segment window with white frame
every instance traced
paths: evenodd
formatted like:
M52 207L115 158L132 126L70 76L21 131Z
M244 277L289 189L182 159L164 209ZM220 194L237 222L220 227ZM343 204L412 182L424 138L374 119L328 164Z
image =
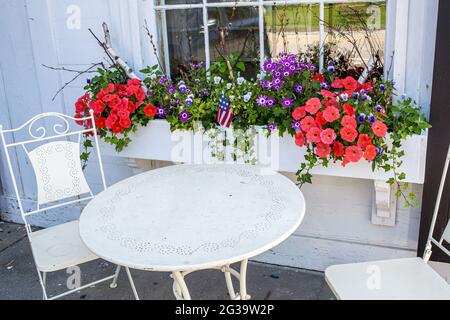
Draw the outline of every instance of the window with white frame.
M239 54L240 58L246 65L247 74L255 74L266 58L274 56L283 51L296 52L309 52L312 58L322 67L326 64L331 52L340 52L354 67L356 72L360 72L376 61L379 68L384 68L387 10L387 0L356 1L352 0L272 0L154 0L159 26L159 36L164 66L168 74L178 75L190 64L204 63L207 68L220 57L233 53Z

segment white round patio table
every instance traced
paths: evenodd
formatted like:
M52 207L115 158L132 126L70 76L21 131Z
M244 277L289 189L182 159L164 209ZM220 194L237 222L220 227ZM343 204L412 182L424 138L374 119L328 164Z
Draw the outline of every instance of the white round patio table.
M233 164L218 165L177 165L154 170L130 178L116 184L99 194L86 206L81 215L79 225L81 238L89 249L100 257L119 266L150 271L171 272L174 280L174 294L177 299L191 299L184 277L191 272L206 269L218 269L224 272L227 286L231 299L249 299L246 289L246 276L248 259L267 251L288 238L300 225L305 213L305 202L302 193L292 181L278 173L257 166ZM231 275L240 280L240 294L234 291ZM231 268L231 264L241 262L239 273Z

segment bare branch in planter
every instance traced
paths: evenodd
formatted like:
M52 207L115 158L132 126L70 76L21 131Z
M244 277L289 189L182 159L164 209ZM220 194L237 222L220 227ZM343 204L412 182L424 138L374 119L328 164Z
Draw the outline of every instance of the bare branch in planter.
M102 62L98 63L91 64L90 67L84 70L80 70L68 69L64 67L54 67L48 66L43 64L42 66L49 69L57 71L63 71L77 73L77 75L63 85L55 94L52 98L53 102L59 94L60 93L69 85L72 83L82 75L85 74L92 73L96 73L97 71L92 69L98 66L104 66Z
M127 76L131 79L140 79L128 65L115 51L112 47L111 43L110 34L107 24L105 22L102 24L103 28L105 37L105 43L103 43L103 45L108 54L113 57L114 63L118 65L126 72Z
M154 54L157 60L159 66L161 70L165 70L167 74L168 70L164 69L160 59L159 56L156 46L153 40L153 36L152 33L151 33L147 23L147 20L144 20L144 28L146 32L150 39L150 44L152 45L153 51ZM168 54L167 52L166 54Z

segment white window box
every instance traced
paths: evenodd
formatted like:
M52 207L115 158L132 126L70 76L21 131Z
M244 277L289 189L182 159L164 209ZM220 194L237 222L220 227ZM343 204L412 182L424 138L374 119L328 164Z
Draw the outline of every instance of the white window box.
M139 128L137 132L131 136L132 143L120 153L116 153L113 147L105 144L102 146L105 154L130 158L190 163L198 163L212 161L210 155L207 135L186 131L179 131L171 132L169 123L164 120L155 120L150 122L148 126ZM267 138L262 131L258 130L257 156L259 164L271 166L275 170L286 172L297 172L300 162L304 160L305 149L297 147L290 135L286 135L281 138ZM402 144L406 155L402 158L403 164L399 171L407 173L405 182L420 184L424 182L427 134L410 137ZM319 166L312 170L312 174L377 180L387 180L393 174L380 169L373 172L371 168L371 164L366 161L361 161L356 164L350 164L344 168L338 163L332 163L326 168ZM203 153L198 155L193 148L198 148L199 144L203 149ZM228 161L231 151L229 147L226 151ZM227 131L229 136L231 131ZM267 158L272 159L267 162ZM275 139L279 141L270 141ZM277 151L277 143L279 150Z

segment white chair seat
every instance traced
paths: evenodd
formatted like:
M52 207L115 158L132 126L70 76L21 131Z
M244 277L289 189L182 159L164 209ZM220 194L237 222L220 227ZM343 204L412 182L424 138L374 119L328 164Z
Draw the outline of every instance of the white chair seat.
M67 223L41 230L30 234L30 240L38 269L43 272L51 272L63 269L97 259L99 258L87 248L82 241L79 234L79 220Z
M331 266L325 272L327 282L337 297L343 300L450 300L450 285L421 258L408 258L404 259L399 259ZM377 278L379 275L379 281L377 286Z

